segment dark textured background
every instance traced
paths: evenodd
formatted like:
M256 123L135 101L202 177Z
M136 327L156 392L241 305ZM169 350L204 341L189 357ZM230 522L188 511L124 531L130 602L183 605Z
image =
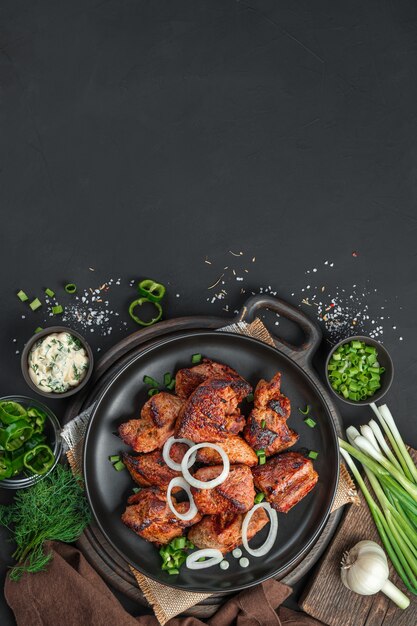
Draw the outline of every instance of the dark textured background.
M344 302L368 304L370 317L363 326L366 333L383 324L383 340L397 367L395 382L388 398L408 442L417 445L415 410L416 348L416 201L417 3L410 1L327 2L262 0L249 2L222 0L161 1L3 0L0 10L0 134L1 287L1 395L28 391L20 375L18 351L37 325L44 325L44 313L29 314L13 295L19 287L38 295L46 285L58 291L70 279L85 289L121 277L121 285L108 292L113 309L120 311L120 320L106 337L91 332L90 344L103 350L135 328L124 312L134 292L129 279L153 275L169 286L164 315L224 314L241 306L247 294L269 286L294 304L300 305L304 289L325 286L324 298L343 293ZM207 288L228 265L226 300L210 303ZM370 415L367 409L343 411L357 423ZM5 605L0 606L0 624L14 623ZM2 541L1 556L4 571L10 547ZM282 324L272 327L291 337L293 330ZM239 283L229 271L233 267L245 280ZM315 319L315 307L301 306ZM244 252L241 258L232 257L228 250ZM62 416L62 404L53 405Z

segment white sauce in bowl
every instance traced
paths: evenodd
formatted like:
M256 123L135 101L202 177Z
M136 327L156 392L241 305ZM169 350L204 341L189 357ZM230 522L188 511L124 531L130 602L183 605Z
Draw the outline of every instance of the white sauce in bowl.
M89 364L89 358L79 339L67 332L53 333L38 340L30 351L28 359L28 369L31 380L42 392L57 393L63 393L80 384L87 372Z

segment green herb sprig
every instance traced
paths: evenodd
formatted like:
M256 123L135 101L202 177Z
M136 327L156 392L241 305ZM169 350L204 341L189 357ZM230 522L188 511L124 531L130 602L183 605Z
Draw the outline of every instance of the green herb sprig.
M18 581L24 573L35 573L45 569L52 556L45 551L44 543L49 540L55 540L67 543L74 542L81 534L90 521L91 514L79 480L72 474L71 470L58 465L52 473L31 487L17 492L13 505L0 505L0 525L8 528L12 533L17 548L13 555L17 562L9 572L10 580Z

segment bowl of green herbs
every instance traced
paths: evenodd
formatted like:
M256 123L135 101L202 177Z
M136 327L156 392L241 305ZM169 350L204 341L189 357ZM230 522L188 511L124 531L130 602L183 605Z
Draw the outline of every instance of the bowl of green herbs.
M386 348L373 338L361 335L349 337L336 344L327 357L325 371L327 383L334 394L340 399L352 405L366 405L379 400L385 395L392 383L394 372L393 362Z
M46 476L55 468L60 458L62 447L60 435L60 424L53 412L43 403L24 396L7 396L0 399L0 487L11 489L27 488Z

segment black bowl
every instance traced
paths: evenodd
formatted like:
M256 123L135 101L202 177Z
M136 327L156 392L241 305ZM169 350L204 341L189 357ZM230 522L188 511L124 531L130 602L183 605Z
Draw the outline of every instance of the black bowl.
M363 406L378 402L387 392L392 384L394 373L394 368L392 360L388 352L384 346L375 339L363 335L359 336L352 336L342 340L333 347L326 360L325 369L325 374L327 383L332 393L339 399L351 405L358 406ZM361 341L376 348L378 353L378 361L381 366L385 368L385 372L381 376L381 388L372 396L364 400L356 400L347 399L341 394L334 390L329 379L328 365L333 354L340 346L352 341L353 340Z
M76 331L68 327L52 326L37 333L32 336L25 345L21 359L21 367L24 378L29 387L38 394L48 398L55 399L65 398L73 395L81 390L86 385L92 374L93 370L94 359L92 351L86 340ZM66 332L72 335L78 339L87 353L89 361L89 365L86 374L80 383L76 386L63 393L45 392L40 389L35 385L30 377L29 372L28 360L29 354L34 344L40 339L53 333L59 333Z

